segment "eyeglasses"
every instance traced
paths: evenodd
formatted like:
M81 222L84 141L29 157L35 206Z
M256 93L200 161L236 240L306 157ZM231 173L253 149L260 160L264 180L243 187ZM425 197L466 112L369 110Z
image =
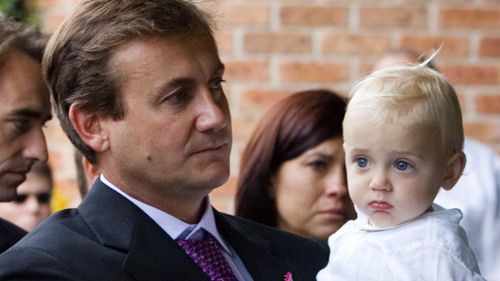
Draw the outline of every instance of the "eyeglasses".
M49 193L38 193L36 194L17 194L13 201L14 202L18 204L22 204L23 203L27 200L28 196L35 196L39 204L45 204L49 203L51 196L51 194Z

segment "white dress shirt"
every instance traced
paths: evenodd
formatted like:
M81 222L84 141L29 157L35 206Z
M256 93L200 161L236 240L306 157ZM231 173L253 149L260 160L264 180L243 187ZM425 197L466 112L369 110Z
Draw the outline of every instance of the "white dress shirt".
M331 251L329 261L326 267L317 274L317 281L343 280L348 281L372 281L376 280L397 281L486 281L480 275L474 254L468 245L464 231L458 224L463 214L457 209L447 210L433 204L434 211L427 213L413 220L397 226L388 228L381 228L370 226L366 217L358 213L358 219L349 221L340 229L329 238L328 243Z
M463 218L460 224L464 229L469 240L469 243L477 258L480 271L484 278L490 281L500 281L500 158L495 151L486 145L466 137L464 145L464 150L467 160L463 174L455 186L450 191L444 190L440 191L435 200L436 203L446 208L459 208L463 213Z
M167 213L131 197L105 178L105 176L101 174L99 179L107 186L123 196L142 210L168 234L173 240L184 239L201 239L202 230L209 232L219 243L222 247L222 253L230 266L236 278L240 281L251 281L253 280L243 263L234 250L221 236L218 231L215 222L214 213L208 198L206 200L206 209L200 221L196 224L188 224Z

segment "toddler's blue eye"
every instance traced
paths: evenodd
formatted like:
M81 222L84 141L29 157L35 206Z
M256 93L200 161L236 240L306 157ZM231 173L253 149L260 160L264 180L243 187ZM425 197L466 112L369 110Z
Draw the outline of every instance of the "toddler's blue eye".
M365 158L359 158L355 161L357 162L357 166L361 168L363 168L367 167L368 163L368 160Z
M408 169L410 165L407 162L403 161L400 160L395 163L395 167L397 170L404 171Z

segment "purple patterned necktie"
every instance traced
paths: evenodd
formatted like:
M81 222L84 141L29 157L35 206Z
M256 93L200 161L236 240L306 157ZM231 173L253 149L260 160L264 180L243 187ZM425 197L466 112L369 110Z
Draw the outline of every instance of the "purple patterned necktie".
M210 279L212 281L237 281L229 265L222 254L217 241L209 233L205 232L205 237L201 240L176 240L177 244L182 247L185 251Z

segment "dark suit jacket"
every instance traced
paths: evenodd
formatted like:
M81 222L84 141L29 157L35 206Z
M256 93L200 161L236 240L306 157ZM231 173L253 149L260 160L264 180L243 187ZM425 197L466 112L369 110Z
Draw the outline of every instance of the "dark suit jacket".
M90 192L79 207L62 211L48 218L35 230L29 234L16 245L0 256L0 280L87 280L91 281L146 280L182 280L191 281L208 280L187 254L153 221L141 210L126 199L97 180ZM286 272L292 272L294 281L314 281L316 273L327 264L328 250L326 245L315 240L303 238L232 216L215 212L216 224L221 234L236 251L255 281L282 281Z
M9 248L22 238L27 232L19 227L7 221L0 218L0 254Z

